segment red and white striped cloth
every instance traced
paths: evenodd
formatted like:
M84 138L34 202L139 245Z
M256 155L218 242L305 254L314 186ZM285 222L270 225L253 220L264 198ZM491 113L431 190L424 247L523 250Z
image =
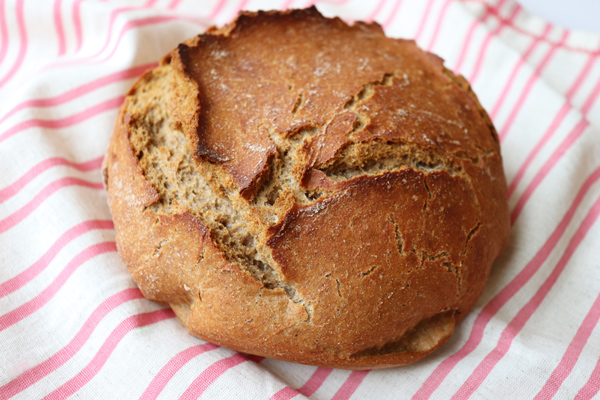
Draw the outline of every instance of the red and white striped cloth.
M77 398L128 399L132 398L313 399L438 399L597 398L600 385L600 69L600 36L563 30L529 15L512 0L322 0L316 6L328 16L379 21L390 36L415 38L421 46L446 58L446 65L468 77L494 121L501 137L513 227L509 247L496 263L484 295L442 349L414 365L381 371L354 371L333 370L246 356L189 336L168 308L142 298L116 252L114 233L99 170L119 104L136 77L177 44L210 26L230 21L240 9L278 9L311 5L308 0L143 0L128 2L117 0L0 0L0 399Z

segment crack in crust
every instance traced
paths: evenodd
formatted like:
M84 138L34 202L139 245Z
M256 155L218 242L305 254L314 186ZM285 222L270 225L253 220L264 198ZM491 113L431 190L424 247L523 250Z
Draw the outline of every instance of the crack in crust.
M376 141L372 143L352 143L342 150L334 160L319 168L331 179L338 182L352 179L361 176L373 176L407 167L424 172L439 171L445 171L452 175L462 175L462 167L456 163L450 158L441 153L423 150L420 146L411 143L397 142L386 142Z
M305 100L305 96L304 92L301 92L296 101L292 110L292 116L295 118L299 110L303 104Z
M449 155L431 149L427 150L414 144L401 142L384 142L378 141L373 143L354 143L349 145L340 152L336 158L329 163L319 168L330 179L336 182L348 181L363 176L378 176L391 171L398 171L408 168L423 172L426 178L429 173L439 171L447 173L451 176L459 176L466 184L473 202L478 211L482 211L476 194L471 177L465 172L461 160ZM425 178L424 186L428 193L429 199L431 199L431 191ZM423 208L424 212L427 208L427 200Z
M406 254L404 252L404 242L401 235L400 230L398 223L391 219L389 213L386 217L387 220L394 225L394 231L395 237L397 244L398 254L402 255ZM388 263L389 265L389 261L388 259Z
M475 227L470 230L467 236L466 242L465 244L465 248L463 252L463 256L467 252L469 243L481 227L481 223L478 219Z
M371 267L366 271L362 272L361 274L363 278L371 274L377 269L381 266L375 265Z
M138 93L138 100L128 111L137 117L132 119L130 139L140 166L145 176L160 194L160 200L147 207L157 214L176 214L185 210L190 212L210 229L212 240L229 260L236 263L269 290L281 289L290 300L303 306L308 316L306 322L310 323L312 316L312 306L304 301L298 294L293 283L282 279L265 247L260 245L260 235L253 224L252 217L241 199L237 198L234 193L219 183L219 179L215 179L218 172L209 166L205 168L195 162L187 150L185 136L181 130L176 129L165 106L166 102L158 100L151 87L170 86L172 77L168 72L169 67L162 67L149 82L145 92ZM155 250L154 255L159 255L163 240Z
M391 86L392 82L392 77L394 77L396 73L392 72L393 73L385 73L381 79L381 80L365 84L361 90L349 100L346 103L343 108L345 110L355 110L359 103L363 102L373 96L374 92L374 88L378 86Z
M337 287L337 291L339 298L343 298L341 290L342 285L338 278L335 279Z
M153 252L153 257L157 257L160 255L162 248L163 245L169 241L169 239L164 239L160 241L156 247L154 253Z

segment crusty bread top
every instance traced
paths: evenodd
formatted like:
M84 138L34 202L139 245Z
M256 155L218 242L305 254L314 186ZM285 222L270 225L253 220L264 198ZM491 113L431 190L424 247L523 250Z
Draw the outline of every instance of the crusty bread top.
M242 13L234 22L220 29L213 28L177 47L133 86L122 108L108 154L105 168L120 253L146 297L169 303L193 334L238 350L300 362L348 368L372 368L410 363L440 346L450 336L455 324L480 296L492 263L506 243L509 228L504 176L496 131L465 80L444 68L441 58L419 49L412 41L387 38L377 24L356 23L350 26L338 19L326 19L313 8L283 12ZM191 253L192 262L180 255Z
M277 141L314 137L304 149L298 149L301 164L295 167L304 184L316 189L319 185L315 179L341 168L363 167L364 160L346 160L344 156L362 143L391 143L413 146L424 152L447 157L448 165L453 157L475 160L498 149L496 133L473 95L468 92L466 83L445 69L439 57L421 50L411 41L386 38L379 25L357 22L350 27L339 19L326 19L312 8L285 13L273 12L244 13L232 24L220 30L213 30L181 44L168 59L185 84L180 84L181 97L189 98L189 109L182 111L180 103L174 103L179 110L174 115L194 145L196 157L221 165L229 172L241 190L251 196L268 173L270 160L277 154Z

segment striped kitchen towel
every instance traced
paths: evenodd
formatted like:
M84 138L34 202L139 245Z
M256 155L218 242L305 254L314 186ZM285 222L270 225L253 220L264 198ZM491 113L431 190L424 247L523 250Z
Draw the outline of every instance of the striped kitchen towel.
M83 399L196 399L448 399L586 399L597 397L600 385L600 71L600 36L566 30L531 16L512 0L323 0L315 3L324 15L379 22L391 37L414 38L422 47L443 56L448 67L464 75L471 83L499 131L507 178L512 230L509 246L495 265L485 293L445 347L414 365L386 370L355 372L314 367L243 355L189 336L167 307L143 299L116 252L114 232L99 170L119 105L134 80L177 44L213 25L228 22L241 10L301 8L313 4L311 0L47 0L0 0L0 399L61 399L71 396Z

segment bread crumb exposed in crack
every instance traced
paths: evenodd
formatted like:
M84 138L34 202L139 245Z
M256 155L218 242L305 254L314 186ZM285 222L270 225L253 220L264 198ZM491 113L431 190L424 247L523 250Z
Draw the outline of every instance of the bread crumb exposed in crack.
M249 216L246 210L236 208L225 194L225 190L221 188L214 189L212 185L218 185L215 180L205 175L200 167L193 160L183 132L175 128L167 108L168 102L161 101L160 96L173 85L173 75L169 73L170 67L165 66L155 72L142 93L138 94L136 107L129 111L136 116L131 131L131 141L145 177L150 181L160 194L160 200L148 207L158 214L171 214L186 210L196 216L211 230L212 238L229 260L239 264L268 289L281 288L294 302L303 303L294 290L293 283L282 281L268 261L268 254L259 250L257 234L252 232L252 227L248 220ZM306 309L310 321L310 306L303 304Z

